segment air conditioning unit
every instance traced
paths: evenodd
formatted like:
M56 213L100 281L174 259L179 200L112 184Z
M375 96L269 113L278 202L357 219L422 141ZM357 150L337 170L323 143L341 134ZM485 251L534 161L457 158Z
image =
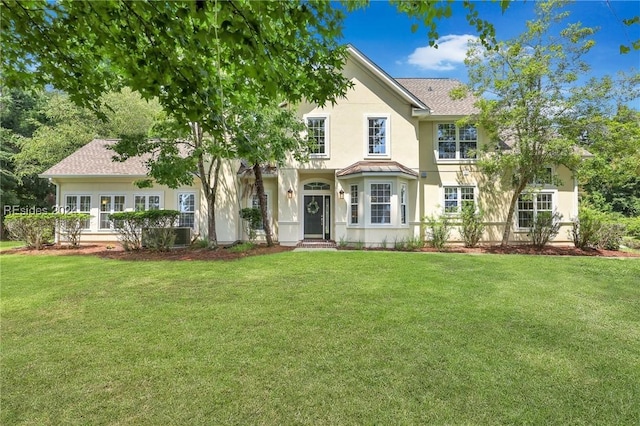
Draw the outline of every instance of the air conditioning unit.
M191 228L187 227L177 227L172 229L175 234L175 240L173 246L186 246L190 245L191 241ZM142 230L142 244L144 247L148 246L148 233L153 230L162 228L147 228Z
M174 244L176 246L186 246L190 245L191 241L191 228L187 227L179 227L175 228L176 238Z

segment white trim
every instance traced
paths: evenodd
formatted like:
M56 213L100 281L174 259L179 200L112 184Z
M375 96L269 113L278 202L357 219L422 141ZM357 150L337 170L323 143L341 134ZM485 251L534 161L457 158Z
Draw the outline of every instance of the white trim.
M364 159L390 159L391 157L391 117L389 113L364 113ZM377 119L385 119L385 153L381 154L375 154L369 153L369 120L374 120Z
M308 119L320 118L325 120L324 123L324 133L325 139L324 143L325 151L324 153L310 153L309 156L310 159L330 159L331 154L330 143L330 115L327 113L310 113L302 116L306 126L308 126Z
M98 215L97 228L99 232L114 232L114 229L110 223L108 228L101 227L102 220L101 215L104 213L108 214L113 213L126 211L127 199L127 195L124 193L103 193L98 195ZM108 211L101 211L102 201L102 197L110 197L111 209ZM115 203L113 198L119 196L124 197L123 208L122 210L114 210Z
M479 197L477 184L462 184L455 182L457 183L442 183L440 190L440 200L442 208L441 209L440 214L446 215L448 217L456 217L460 215L462 206L461 188L473 188L473 201L477 212L478 208L478 197ZM446 212L445 188L457 188L458 196L458 211L454 212Z
M433 130L433 150L435 162L437 164L461 164L476 163L479 156L477 152L480 146L480 131L476 126L476 154L475 158L461 158L460 151L460 142L473 142L471 141L460 141L460 126L457 125L455 121L447 120L442 120L440 121L434 121ZM439 158L439 142L438 135L439 125L445 125L447 124L453 124L455 127L455 142L456 146L455 153L455 158Z
M521 193L518 197L514 211L514 226L515 232L528 232L532 229L529 227L519 227L519 214L518 202L519 198L523 195L531 194L536 197L533 201L534 213L534 220L537 213L537 197L540 194L551 194L551 212L552 214L557 211L558 195L558 189L546 189L538 190L534 188L531 190L526 190Z
M395 212L393 199L396 194L395 190L394 182L386 180L374 180L365 182L366 194L365 192L366 199L365 220L366 226L375 228L396 227L398 221L393 219L397 219ZM371 219L372 207L372 203L371 199L372 195L372 185L378 185L383 184L387 184L390 186L389 205L389 223L373 223ZM375 203L378 204L388 204L386 203Z
M373 74L389 86L406 101L415 106L428 113L430 112L429 107L391 77L356 48L350 45L347 48L348 53L350 53L352 58L364 66Z
M193 213L194 217L193 224L193 228L192 228L194 232L198 232L198 227L199 229L198 222L199 203L198 192L191 190L181 191L176 192L176 209L180 214L185 213ZM189 211L182 212L180 204L180 195L194 195L194 203L193 212L187 212ZM178 216L178 222L180 219Z

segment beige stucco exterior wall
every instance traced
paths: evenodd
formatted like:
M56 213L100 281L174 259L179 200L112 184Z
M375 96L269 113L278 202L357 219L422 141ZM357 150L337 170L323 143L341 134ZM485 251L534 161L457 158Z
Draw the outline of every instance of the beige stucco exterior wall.
M419 217L442 215L444 207L444 186L473 186L478 204L485 213L486 230L481 243L497 243L501 241L508 213L508 208L513 192L510 186L510 179L507 175L500 179L492 180L480 173L474 161L437 161L436 131L437 123L451 123L463 117L442 117L429 121L420 122L420 187L424 194ZM562 215L562 226L553 243L569 243L569 231L571 227L571 220L577 216L578 202L576 182L571 171L565 167L559 166L551 168L558 181L557 185L531 188L532 191L552 192L553 196L553 208ZM512 223L510 240L514 242L529 242L528 230L517 229L517 209ZM450 217L454 225L451 235L451 242L462 242L456 215ZM485 133L480 129L478 133L478 145L488 143Z

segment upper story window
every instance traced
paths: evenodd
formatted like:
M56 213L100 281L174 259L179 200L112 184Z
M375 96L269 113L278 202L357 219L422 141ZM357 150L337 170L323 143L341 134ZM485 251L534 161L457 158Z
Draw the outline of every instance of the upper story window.
M553 185L553 171L551 167L544 167L537 173L529 184L529 185L536 186Z
M468 159L475 159L478 142L477 128L471 125L457 126L453 123L439 123L437 126L437 142L438 160L445 160Z
M390 141L388 129L389 120L387 116L379 116L371 117L367 117L367 155L373 157L388 157L390 154Z
M308 131L308 136L312 144L310 153L312 157L325 157L329 155L328 144L328 117L307 117L306 119Z

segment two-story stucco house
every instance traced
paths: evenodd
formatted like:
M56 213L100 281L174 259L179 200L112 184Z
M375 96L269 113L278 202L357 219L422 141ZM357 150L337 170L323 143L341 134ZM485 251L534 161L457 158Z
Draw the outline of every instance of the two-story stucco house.
M486 212L487 229L482 241L487 243L500 241L507 214L510 192L490 181L477 171L475 153L482 144L493 143L485 139L482 129L456 125L457 120L474 113L473 99L452 101L448 92L461 83L448 79L394 79L355 48L350 47L348 60L342 72L354 83L347 96L336 104L322 108L304 103L298 106L299 115L305 120L317 146L309 161L303 164L292 162L283 167L267 169L264 177L268 208L275 238L283 245L295 245L307 239L357 242L370 246L420 236L422 219L426 216L445 214L455 218L464 202L474 202ZM112 152L105 147L114 141L94 140L41 175L56 185L58 205L92 215L83 234L85 240L115 240L116 236L107 218L110 212L139 209L175 209L181 211L180 226L192 228L193 233L205 237L207 212L198 181L192 186L174 189L159 185L141 191L133 183L146 175L142 159L130 159L123 163L111 162ZM525 241L533 218L541 211L559 211L565 222L555 242L567 241L570 219L576 217L578 208L577 184L570 170L558 167L549 169L562 183L557 186L538 184L530 197L523 197L518 203L511 234L514 242ZM242 221L239 217L239 208L255 205L255 197L242 197L242 179L251 179L251 174L243 172L240 162L229 162L223 171L216 214L218 242L227 243L246 238ZM459 234L454 231L451 238L459 241Z

